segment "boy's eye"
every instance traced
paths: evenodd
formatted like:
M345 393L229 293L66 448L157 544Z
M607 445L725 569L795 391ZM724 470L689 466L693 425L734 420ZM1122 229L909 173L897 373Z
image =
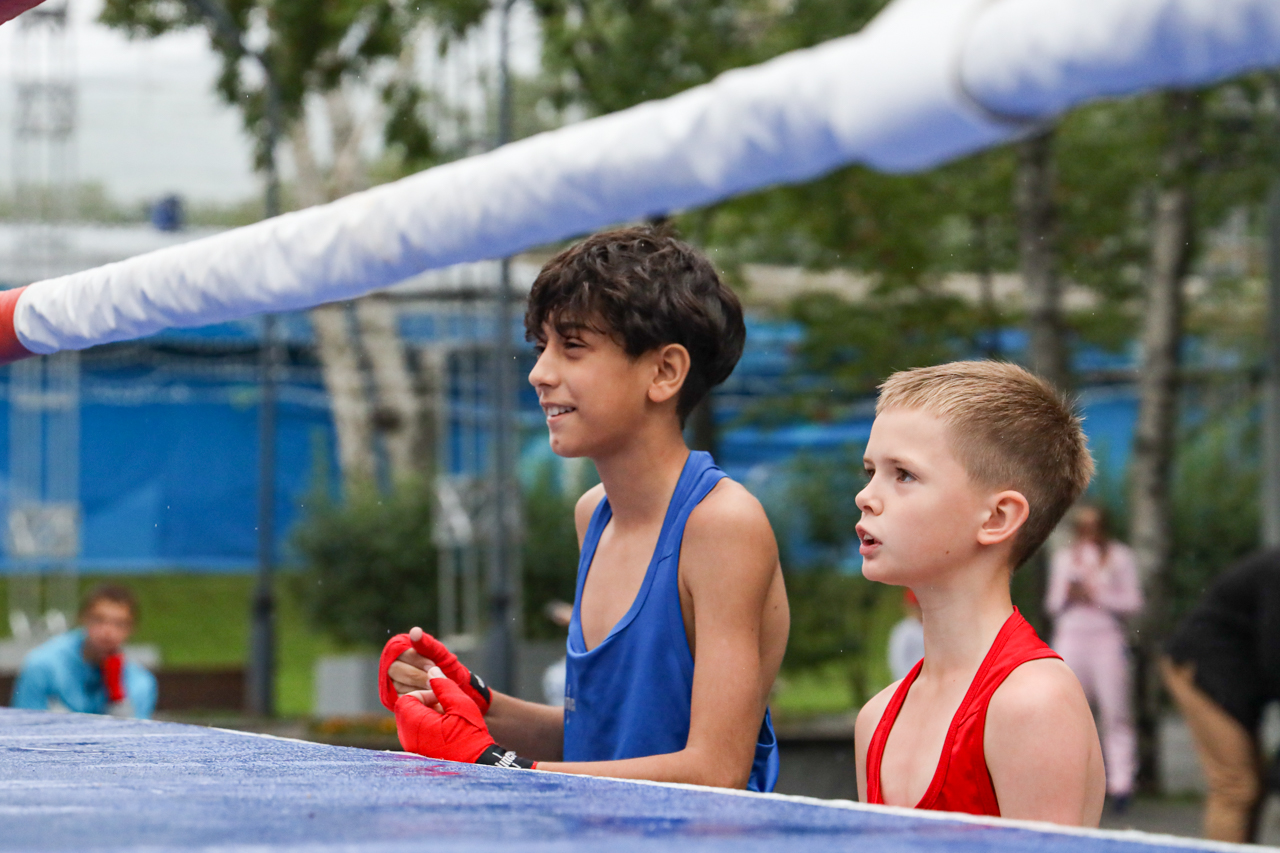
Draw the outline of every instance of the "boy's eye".
M545 352L546 348L546 344L536 344L533 348L535 355L539 358Z
M908 471L899 468L897 475L898 482L912 482L916 479L913 474Z

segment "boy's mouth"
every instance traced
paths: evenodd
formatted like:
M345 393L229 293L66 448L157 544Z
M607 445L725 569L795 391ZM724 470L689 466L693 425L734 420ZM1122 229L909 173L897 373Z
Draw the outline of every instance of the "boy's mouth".
M859 525L856 529L860 543L859 553L865 557L872 553L881 543L878 539L866 531Z
M543 408L548 421L566 414L576 411L575 407L560 405L545 405L544 403Z

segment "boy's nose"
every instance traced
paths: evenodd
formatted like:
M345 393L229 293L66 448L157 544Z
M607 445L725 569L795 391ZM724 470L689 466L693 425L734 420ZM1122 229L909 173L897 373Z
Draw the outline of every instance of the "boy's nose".
M864 513L871 514L876 514L879 508L878 503L874 498L871 485L867 484L855 497L855 506Z
M552 385L552 372L548 363L547 353L544 351L538 358L528 376L528 380L535 388Z

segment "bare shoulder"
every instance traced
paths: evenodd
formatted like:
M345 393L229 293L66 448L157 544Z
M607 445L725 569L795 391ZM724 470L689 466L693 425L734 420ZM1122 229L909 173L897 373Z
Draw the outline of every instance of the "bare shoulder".
M720 577L727 571L739 577L745 572L763 577L771 576L778 566L778 550L771 526L760 502L741 485L724 477L694 509L688 518L682 543L682 572L691 568L700 573L704 570Z
M993 695L988 706L988 719L996 723L1053 725L1049 720L1066 718L1087 719L1092 725L1092 717L1082 688L1076 676L1062 660L1053 657L1026 662L1012 671Z
M984 752L1003 817L1097 827L1105 794L1105 778L1097 732L1083 690L1071 670L1059 659L1042 659L1023 664L1013 671L991 697L984 732Z
M870 742L891 699L901 683L900 679L894 682L879 692L863 705L858 713L855 723L855 746L860 757L865 755Z
M686 542L691 533L696 538L722 539L726 537L748 536L773 542L773 532L767 516L761 504L747 489L737 482L726 477L721 479L706 497L691 512L686 527Z
M600 502L605 496L604 484L599 484L586 491L578 500L575 506L575 524L580 548L583 541L593 513Z

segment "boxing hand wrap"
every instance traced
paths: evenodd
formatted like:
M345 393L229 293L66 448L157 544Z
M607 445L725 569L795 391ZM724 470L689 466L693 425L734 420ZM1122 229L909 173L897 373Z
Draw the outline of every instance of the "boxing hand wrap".
M399 695L389 675L389 667L406 651L413 650L426 657L469 696L484 715L491 705L491 691L482 679L468 670L453 653L431 635L424 633L423 638L415 645L407 634L396 634L385 645L380 658L379 692L381 702L388 710L395 711Z
M379 694L382 704L390 711L395 712L400 696L397 692L389 676L389 668L403 653L412 649L408 634L397 634L386 643L380 657L379 672Z
M105 658L101 664L101 672L109 704L116 704L125 700L126 696L123 679L124 657L121 653L116 653Z
M398 735L403 749L428 757L466 763L480 763L496 766L534 769L536 764L520 758L513 753L498 746L490 734L478 707L462 689L446 677L437 677L430 680L431 688L444 711L440 713L426 706L415 696L401 696L395 705L395 714Z
M422 638L412 645L417 652L431 661L476 704L482 714L487 714L492 701L491 690L479 676L471 672L450 650L431 635L424 632Z

